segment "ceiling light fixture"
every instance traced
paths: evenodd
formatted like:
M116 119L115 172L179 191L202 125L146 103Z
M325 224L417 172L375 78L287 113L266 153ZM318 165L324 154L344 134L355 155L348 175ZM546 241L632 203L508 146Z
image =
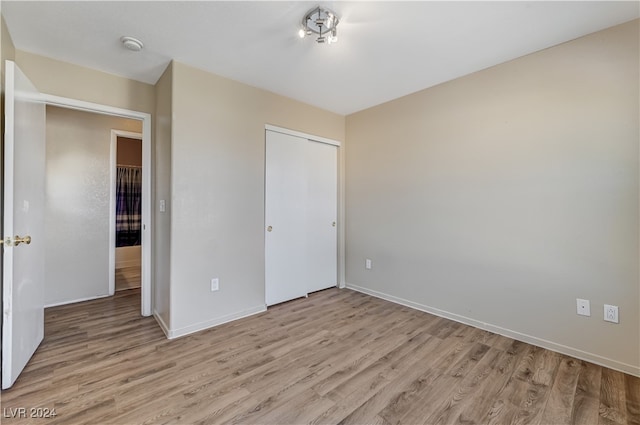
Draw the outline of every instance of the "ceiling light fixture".
M141 51L144 46L142 42L139 40L135 38L127 36L123 36L120 40L126 49L136 52Z
M303 38L308 35L317 34L316 42L331 44L338 41L336 28L339 23L339 20L336 14L331 10L318 6L307 13L302 20L302 27L298 32L299 37Z

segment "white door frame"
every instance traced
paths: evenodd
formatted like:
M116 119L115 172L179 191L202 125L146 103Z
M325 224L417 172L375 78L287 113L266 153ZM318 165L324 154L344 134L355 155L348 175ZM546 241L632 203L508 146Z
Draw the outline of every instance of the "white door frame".
M115 236L116 232L116 219L117 175L117 145L118 137L124 137L132 139L142 140L142 133L133 132L121 130L111 129L110 156L110 190L109 235L109 295L113 296L115 293L115 279L116 257L116 240ZM144 267L143 262L140 267Z
M346 288L345 257L345 208L345 159L343 150L340 141L335 140L314 135L277 126L269 124L265 124L265 132L268 130L281 133L304 138L319 142L337 146L338 150L338 197L337 204L338 208L337 227L337 253L338 257L337 262L338 274L337 279L339 288Z
M141 290L142 294L141 311L142 316L150 316L152 312L151 298L152 292L151 272L152 268L152 227L151 208L151 171L152 167L151 144L151 114L127 109L46 94L42 94L45 104L59 107L120 117L142 121L142 242L142 248ZM114 240L113 256L113 265L110 269L115 270L115 238ZM116 234L112 232L114 238Z

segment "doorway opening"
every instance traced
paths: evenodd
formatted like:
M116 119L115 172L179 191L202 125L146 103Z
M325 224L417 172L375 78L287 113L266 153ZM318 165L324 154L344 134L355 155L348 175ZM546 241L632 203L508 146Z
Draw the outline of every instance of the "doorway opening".
M151 246L152 236L151 207L151 115L146 113L44 94L43 98L47 105L69 110L93 113L105 117L130 119L139 123L138 128L128 128L120 129L116 126L110 126L110 132L114 127L119 129L111 132L112 143L107 142L107 148L110 152L107 162L108 168L106 172L110 189L106 189L109 201L108 212L111 216L108 222L108 238L104 245L108 252L108 287L98 296L86 297L88 299L115 294L116 257L115 252L116 239L115 212L116 207L115 202L116 161L117 147L114 146L118 136L138 140L141 145L140 199L139 246L140 255L139 282L141 297L141 315L146 316L152 315L152 289L151 275L152 265ZM66 303L48 303L47 307ZM76 237L81 238L82 233ZM92 196L98 196L95 192Z
M111 169L112 173L111 190L111 213L115 214L110 221L114 227L111 231L115 239L113 247L115 252L109 254L115 257L115 265L110 264L113 268L114 273L113 280L110 279L110 294L119 291L141 288L142 242L141 222L142 166L142 134L113 129L111 133Z

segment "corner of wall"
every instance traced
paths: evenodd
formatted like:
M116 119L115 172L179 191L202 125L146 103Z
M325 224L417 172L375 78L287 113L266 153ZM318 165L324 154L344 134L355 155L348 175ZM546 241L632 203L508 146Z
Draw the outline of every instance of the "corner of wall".
M633 20L347 116L347 280L352 288L462 321L526 341L635 374L640 370L640 292L638 264L639 138L639 21ZM614 325L603 320L603 304L618 305L626 320ZM590 299L593 317L576 316L576 298ZM373 270L364 269L365 257L374 261Z
M153 150L154 161L153 178L154 186L152 192L152 213L154 225L153 255L154 261L153 279L154 283L154 314L169 339L171 335L172 324L171 305L172 301L171 290L170 266L171 252L171 156L172 132L173 65L171 61L154 87L155 105L154 139ZM164 201L164 211L159 210L160 201Z

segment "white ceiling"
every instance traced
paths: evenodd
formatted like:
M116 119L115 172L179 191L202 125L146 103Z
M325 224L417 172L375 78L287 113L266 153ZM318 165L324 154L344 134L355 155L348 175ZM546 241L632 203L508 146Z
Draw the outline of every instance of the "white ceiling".
M302 2L283 1L233 2L210 1L191 2L141 1L110 2L78 1L17 2L2 0L2 12L16 48L141 81L154 84L171 59L345 115L596 31L640 17L640 3L636 1L612 2L579 1L559 2L545 1L515 2L410 2L330 1ZM333 10L341 17L338 29L339 43L319 46L311 38L299 39L297 34L303 14L318 4ZM142 52L135 53L124 49L118 39L124 35L140 38L146 46Z

